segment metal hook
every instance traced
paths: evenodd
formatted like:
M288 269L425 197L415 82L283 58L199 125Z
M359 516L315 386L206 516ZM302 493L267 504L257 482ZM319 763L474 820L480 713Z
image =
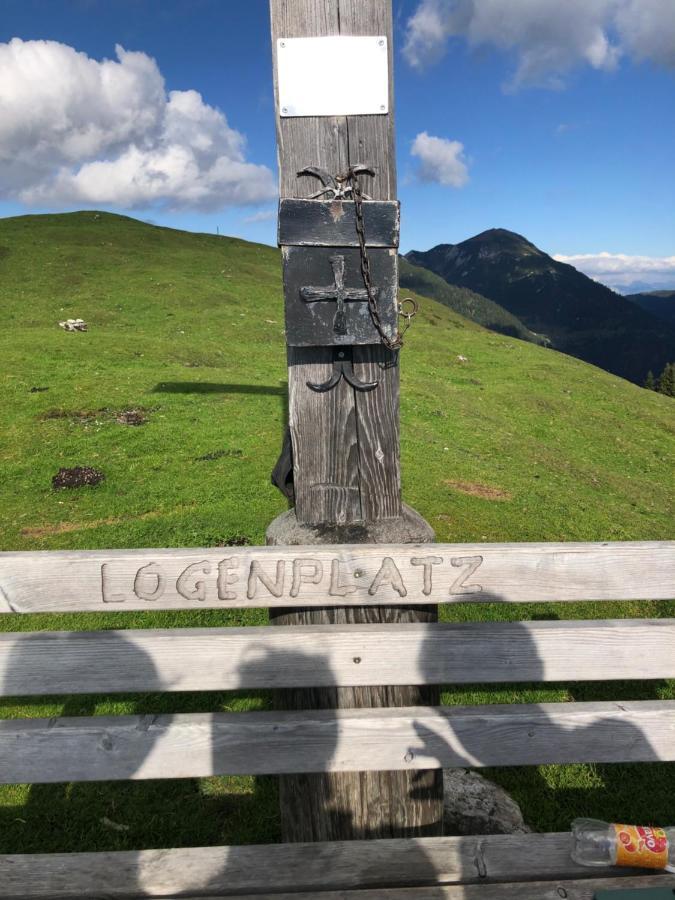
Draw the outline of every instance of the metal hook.
M317 166L308 166L297 172L297 176L312 175L320 179L323 187L311 195L308 199L317 199L327 194L332 194L331 199L346 199L349 195L353 195L352 179L360 174L375 175L375 171L365 164L354 164L345 174L333 176L326 170ZM368 195L362 193L363 199L371 199Z
M333 357L333 371L327 382L319 383L306 382L309 388L317 392L327 392L335 388L343 377L348 384L356 390L363 392L374 390L378 385L378 381L368 382L363 382L358 379L353 369L353 353L351 348L334 348Z

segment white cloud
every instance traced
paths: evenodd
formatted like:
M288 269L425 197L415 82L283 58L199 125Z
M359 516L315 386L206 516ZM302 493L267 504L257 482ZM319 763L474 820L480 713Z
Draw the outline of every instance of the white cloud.
M273 208L271 209L264 209L245 217L243 221L248 224L252 224L269 221L276 219L278 214L278 208Z
M561 262L570 264L592 278L620 291L640 282L671 288L675 286L675 256L665 257L653 257L601 252L596 254L585 254L569 255L557 254L553 257Z
M672 0L623 0L619 5L616 17L617 29L630 52L637 60L650 60L668 67L675 67L675 9Z
M558 0L422 0L408 22L404 53L411 66L421 69L437 61L443 54L450 38L464 37L471 48L490 46L515 55L515 71L506 86L510 90L529 84L557 88L564 86L564 76L577 65L586 64L598 70L613 70L624 53L640 60L648 59L667 66L675 66L675 17L672 0L566 0L562 3Z
M436 183L457 188L463 187L469 181L468 164L464 154L464 146L460 142L430 135L426 131L418 134L412 145L411 154L420 160L417 173L420 180L424 182Z
M117 60L96 61L64 44L52 41L25 41L15 38L0 47L0 196L34 204L94 205L108 204L127 208L157 206L197 208L207 210L266 201L277 194L273 176L269 168L246 161L244 135L229 126L224 113L206 104L196 90L167 92L157 63L145 54L116 47Z

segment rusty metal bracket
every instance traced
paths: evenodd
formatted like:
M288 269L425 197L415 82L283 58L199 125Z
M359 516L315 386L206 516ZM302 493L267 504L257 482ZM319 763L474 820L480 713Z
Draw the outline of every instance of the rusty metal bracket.
M352 178L361 174L375 176L375 171L367 165L354 164L347 173L334 176L326 170L317 166L309 166L304 168L297 173L298 177L305 175L311 175L320 179L323 187L311 195L309 199L316 199L327 194L332 194L331 199L345 199L353 195L353 185ZM371 199L368 195L362 194L363 199Z

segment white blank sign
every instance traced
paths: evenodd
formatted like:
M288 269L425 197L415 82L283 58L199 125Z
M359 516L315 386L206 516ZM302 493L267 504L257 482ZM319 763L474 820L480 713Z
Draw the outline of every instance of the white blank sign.
M386 36L331 36L304 38L282 38L277 41L277 67L280 115L284 117L386 114L389 106L388 91L389 84L387 40Z

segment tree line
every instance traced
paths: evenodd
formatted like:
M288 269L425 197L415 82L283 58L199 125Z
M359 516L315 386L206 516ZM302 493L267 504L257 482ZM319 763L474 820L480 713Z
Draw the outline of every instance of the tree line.
M648 372L643 386L648 389L664 394L671 397L675 397L675 363L667 363L661 374L656 378L651 370Z

